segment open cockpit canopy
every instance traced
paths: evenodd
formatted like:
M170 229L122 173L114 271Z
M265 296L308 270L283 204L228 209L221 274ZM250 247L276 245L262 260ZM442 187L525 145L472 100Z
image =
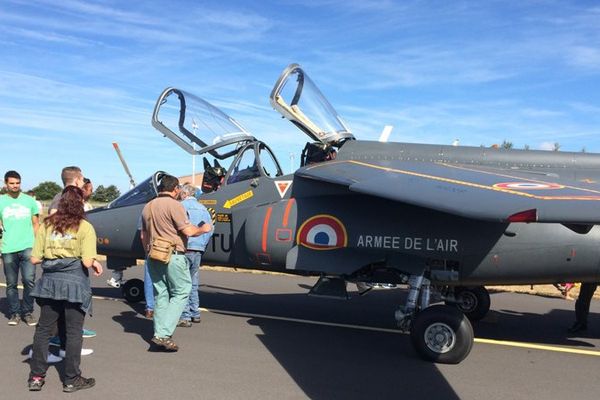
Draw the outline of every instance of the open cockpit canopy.
M161 178L168 173L162 171L157 171L151 176L143 181L142 182L107 205L106 208L117 208L147 203L158 195L158 188Z
M355 139L352 133L335 110L308 76L298 64L290 64L283 72L275 84L270 96L271 105L280 113L314 140L327 144L339 144L347 139Z
M152 125L158 130L190 154L201 154L208 153L219 159L224 159L237 153L237 145L257 140L236 121L219 109L208 102L187 92L174 88L166 88L159 97L154 109L152 119ZM233 150L227 149L235 145Z

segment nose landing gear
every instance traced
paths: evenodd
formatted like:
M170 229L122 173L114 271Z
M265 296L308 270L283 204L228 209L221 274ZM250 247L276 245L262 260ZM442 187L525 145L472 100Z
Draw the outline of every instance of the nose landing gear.
M122 293L124 297L128 302L135 303L142 301L144 298L144 282L139 279L129 279L123 284L121 286Z

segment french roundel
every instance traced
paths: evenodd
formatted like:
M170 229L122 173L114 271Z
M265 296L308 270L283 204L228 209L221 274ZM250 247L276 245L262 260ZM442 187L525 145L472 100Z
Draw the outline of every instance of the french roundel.
M345 247L347 246L347 235L346 230L341 221L334 217L329 215L317 215L307 219L300 227L297 236L297 243L306 247L316 250L330 250Z

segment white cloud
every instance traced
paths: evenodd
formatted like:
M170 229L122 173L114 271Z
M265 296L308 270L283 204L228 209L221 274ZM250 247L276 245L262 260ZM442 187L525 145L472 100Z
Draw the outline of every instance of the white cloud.
M579 67L594 70L600 71L600 47L595 48L593 47L576 46L569 50L570 56L568 59L569 64Z
M540 143L538 148L541 150L551 151L554 150L555 146L554 142L544 142Z

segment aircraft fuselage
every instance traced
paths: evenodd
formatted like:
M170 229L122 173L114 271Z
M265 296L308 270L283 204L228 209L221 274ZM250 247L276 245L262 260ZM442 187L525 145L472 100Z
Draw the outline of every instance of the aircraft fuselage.
M561 224L537 224L497 222L471 219L351 191L346 188L291 175L274 178L263 176L222 186L218 191L202 195L200 201L212 212L215 231L203 258L203 263L295 273L337 275L353 279L375 271L388 270L410 275L428 269L434 282L455 285L519 284L598 280L600 264L600 228L594 227L586 234L578 233ZM508 174L512 169L544 171L551 176L559 173L580 179L597 179L598 172L593 167L600 164L599 155L586 154L525 151L412 144L351 141L341 148L337 160L359 160L369 162L400 158L412 161L473 163L505 166ZM89 215L99 235L99 252L118 262L144 257L135 229L143 204L121 208L101 210ZM392 274L380 277L378 281L395 279Z

